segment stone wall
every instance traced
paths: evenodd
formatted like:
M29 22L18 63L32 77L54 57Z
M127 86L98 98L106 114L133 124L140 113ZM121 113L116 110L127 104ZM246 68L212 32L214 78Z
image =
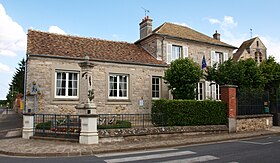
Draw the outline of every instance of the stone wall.
M273 116L269 114L265 114L263 115L251 115L241 116L237 116L237 132L246 131L262 130L264 129L271 128L273 124L272 120Z
M93 81L93 86L95 97L93 101L97 106L97 114L107 113L116 114L116 113L123 114L127 113L132 114L150 113L152 99L151 95L152 85L152 77L157 76L164 77L164 70L168 67L162 67L145 65L112 63L106 62L93 62L95 66L92 70ZM34 95L30 94L31 85L34 81L39 86L40 92L36 95L37 99L36 105L37 107L36 113L63 114L75 114L76 112L75 106L79 103L79 99L69 99L55 98L54 91L55 93L55 74L56 70L74 71L80 73L79 77L81 81L81 69L78 64L81 60L38 57L29 57L27 64L27 99L26 108L29 109L34 110ZM128 75L128 89L129 95L127 100L112 100L108 99L108 82L110 73L124 74ZM161 82L161 98L168 98L169 94L167 86L162 79ZM144 106L139 106L139 100L144 99ZM80 96L83 92L79 92Z
M206 134L228 132L228 128L224 125L211 125L209 126L187 126L159 127L139 128L118 129L106 129L98 130L99 137L101 142L122 141L125 139L133 139L133 137L136 137L143 136L143 138L159 137L163 137L170 134L175 135L183 134L184 135L189 135Z

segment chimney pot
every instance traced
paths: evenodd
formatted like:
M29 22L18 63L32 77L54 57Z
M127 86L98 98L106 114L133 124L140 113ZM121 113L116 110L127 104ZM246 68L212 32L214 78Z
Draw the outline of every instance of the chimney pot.
M220 40L220 35L217 31L216 29L215 34L213 34L213 38L217 40Z

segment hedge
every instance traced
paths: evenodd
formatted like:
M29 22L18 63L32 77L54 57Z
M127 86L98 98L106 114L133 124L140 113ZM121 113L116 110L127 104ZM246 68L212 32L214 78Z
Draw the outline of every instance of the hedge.
M226 104L220 101L212 101L208 100L204 101L188 100L167 100L161 99L163 100L157 100L153 102L152 110L152 114L157 114L161 113L166 115L165 122L164 124L158 124L156 119L152 119L154 123L159 125L176 126L184 126L207 125L217 125L226 124L227 122L227 108Z
M51 121L48 121L44 123L39 123L36 125L36 129L43 129L50 130L51 128Z

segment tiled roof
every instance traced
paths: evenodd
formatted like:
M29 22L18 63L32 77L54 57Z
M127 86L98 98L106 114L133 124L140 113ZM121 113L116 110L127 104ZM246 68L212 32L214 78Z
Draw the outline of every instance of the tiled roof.
M253 38L243 42L239 48L236 52L236 53L233 54L233 60L237 60L236 61L240 58L241 55L244 51L245 50L249 48L250 48L250 47L254 41L257 37L256 37L254 38Z
M229 47L230 48L236 49L237 48L233 46L216 39L213 38L199 32L185 26L169 23L165 23L163 24L154 30L153 29L153 33L158 34L168 35L169 36L181 38L195 41L207 43L212 44Z
M122 62L134 63L145 64L157 64L155 65L165 64L161 61L159 61L146 51L142 48L134 44L129 43L125 42L120 42L110 41L93 38L88 38L76 36L63 35L44 32L33 30L29 30L28 33L27 50L27 54L42 55L57 56L79 58L83 58L87 55L90 59L97 60L105 61Z

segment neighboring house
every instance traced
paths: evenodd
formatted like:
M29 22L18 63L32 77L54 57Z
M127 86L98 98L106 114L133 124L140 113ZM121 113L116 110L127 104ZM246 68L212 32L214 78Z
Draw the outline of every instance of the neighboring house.
M241 60L245 60L251 58L253 59L259 64L263 61L267 59L267 55L266 51L267 49L260 39L259 37L254 37L256 38L253 38L243 42L239 48L233 56L233 60L237 61Z
M169 23L165 23L152 31L152 20L147 16L140 24L140 39L134 43L120 42L74 36L61 35L33 30L28 30L27 53L27 85L26 108L31 109L36 108L36 113L54 113L59 114L76 113L75 107L80 101L81 87L79 83L82 77L80 63L85 61L85 57L88 56L90 62L94 64L92 71L93 76L92 83L95 95L93 101L97 106L97 113L150 113L152 99L169 98L170 94L167 86L162 78L170 62L178 58L189 57L201 65L203 55L208 66L216 63L220 63L232 56L232 52L235 47L220 41L220 34L215 33L212 38L187 27L182 26ZM219 99L219 87L206 81L202 80L198 84L198 100L210 99ZM35 84L39 91L36 97L31 93Z
M213 36L213 38L198 32L188 27L170 23L165 23L160 26L154 30L152 30L152 21L149 17L145 17L140 24L140 39L134 43L140 45L151 54L156 58L165 62L168 64L176 59L186 57L190 58L201 65L203 56L205 57L207 66L211 66L217 63L222 63L230 57L232 57L233 51L236 47L230 45L220 41L220 34L216 32ZM200 100L210 99L219 100L220 98L220 93L219 86L213 83L206 81L202 80L198 84L198 95L197 99Z

